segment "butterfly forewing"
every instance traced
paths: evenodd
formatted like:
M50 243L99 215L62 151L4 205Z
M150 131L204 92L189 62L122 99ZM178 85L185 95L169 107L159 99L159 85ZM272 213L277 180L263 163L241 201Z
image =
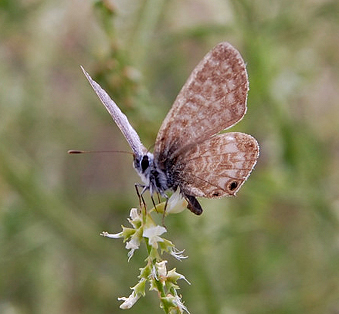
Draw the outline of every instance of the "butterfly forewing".
M259 152L259 147L256 140L251 136L243 133L235 132L220 134L212 137L204 142L194 145L184 152L176 157L175 163L171 171L176 181L181 182L180 187L181 191L185 194L193 196L212 198L218 198L224 196L235 195L250 174L257 160Z
M142 144L138 135L134 129L129 122L125 114L123 114L119 108L115 103L110 97L105 90L103 90L99 84L95 82L85 70L82 66L81 68L87 79L101 101L104 105L119 128L123 134L130 146L136 156L139 157L146 153L147 149Z
M244 115L246 111L246 105L248 88L248 83L247 74L244 62L239 52L228 43L220 43L207 54L194 70L181 90L168 114L162 124L157 137L154 149L154 157L161 162L185 146L200 142L221 131L237 123Z

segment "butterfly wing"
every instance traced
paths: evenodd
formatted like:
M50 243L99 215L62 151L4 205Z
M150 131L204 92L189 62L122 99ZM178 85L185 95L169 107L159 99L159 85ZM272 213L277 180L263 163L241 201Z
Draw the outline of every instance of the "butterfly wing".
M259 147L257 141L251 136L243 133L235 132L230 132L217 135L201 143L194 145L176 157L176 159L169 171L173 179L177 182L179 182L179 186L184 195L211 198L219 198L223 196L234 196L249 176L257 161L259 153Z
M237 123L244 115L246 111L247 92L249 88L247 74L244 61L239 53L233 46L225 42L219 44L209 52L193 71L177 97L171 109L162 124L156 139L154 150L154 156L160 163L187 145L194 144L199 141L203 141L213 135Z
M139 136L130 124L126 116L119 108L106 92L106 91L102 89L100 85L93 80L90 76L84 69L81 65L81 68L90 84L96 93L99 98L106 108L121 131L129 144L134 154L139 157L145 154L147 150L143 145L140 140Z

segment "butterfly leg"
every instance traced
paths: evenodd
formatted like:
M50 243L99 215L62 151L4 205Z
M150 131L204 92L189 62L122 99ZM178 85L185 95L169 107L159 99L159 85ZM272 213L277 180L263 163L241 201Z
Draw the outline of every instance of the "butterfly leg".
M164 220L166 213L166 211L168 203L169 198L167 194L162 195L164 196L165 200L165 204L162 217L162 226L165 227Z
M139 204L140 208L144 208L146 212L146 203L143 197L143 194L145 190L145 186L137 183L135 185L136 192L139 199ZM143 189L140 194L139 189L139 188L143 188Z
M158 203L160 203L161 202L160 197L160 193L157 193Z
M152 203L156 211L157 211L157 206L156 208L157 204L156 206L155 201L152 194L151 197Z
M160 196L162 195L165 199L166 197L166 206L167 204L167 200L168 198L166 194L165 193L159 194L161 193L157 192L157 205L155 204L155 201L152 194L151 196L152 202L155 209L156 210L157 210L157 206L158 205L162 202L161 201Z
M159 205L161 201L160 196L160 195L164 197L165 199L165 203L163 211L162 220L162 226L166 227L165 226L164 223L164 219L166 214L167 204L168 206L168 201L169 199L167 194L163 193L159 194L161 193L157 192L158 203ZM151 195L151 199L154 207L157 212L157 205L156 205L154 200L153 195Z

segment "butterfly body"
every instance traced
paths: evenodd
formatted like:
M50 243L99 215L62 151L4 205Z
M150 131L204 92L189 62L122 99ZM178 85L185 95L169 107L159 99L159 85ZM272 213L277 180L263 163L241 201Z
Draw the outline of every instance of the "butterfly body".
M252 136L239 132L219 133L240 121L246 112L247 95L249 87L245 64L239 52L227 42L219 44L208 53L193 71L178 95L172 107L162 124L158 133L152 154L145 148L127 118L99 84L92 80L88 73L82 68L88 80L102 102L122 132L134 153L134 167L140 176L144 184L143 192L148 189L151 194L156 193L166 197L166 190L176 190L178 187L188 203L188 207L194 214L202 214L202 209L196 197L216 198L235 195L250 174L257 160L259 153L259 146L257 142Z
M178 169L173 166L178 164L174 161L170 161L162 167L164 170L160 169L158 162L154 160L154 155L151 153L147 153L141 157L141 159L134 155L134 161L133 165L135 169L141 178L144 184L144 188L142 194L145 190L149 190L151 195L158 193L164 197L168 196L164 193L168 190L174 191L179 187L182 191L184 187L180 187L178 183L179 182L177 174L178 174ZM188 208L193 212L198 215L202 214L202 210L201 206L194 196L183 194L188 203Z

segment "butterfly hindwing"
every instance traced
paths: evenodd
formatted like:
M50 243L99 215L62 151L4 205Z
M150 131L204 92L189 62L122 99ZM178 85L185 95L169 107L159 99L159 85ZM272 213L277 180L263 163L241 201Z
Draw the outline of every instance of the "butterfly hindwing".
M259 153L259 147L257 141L251 136L243 133L235 132L230 132L217 135L201 143L194 145L185 151L178 155L173 166L170 170L170 174L174 177L177 182L181 182L179 186L183 194L200 197L213 198L235 195L250 174L256 163Z

